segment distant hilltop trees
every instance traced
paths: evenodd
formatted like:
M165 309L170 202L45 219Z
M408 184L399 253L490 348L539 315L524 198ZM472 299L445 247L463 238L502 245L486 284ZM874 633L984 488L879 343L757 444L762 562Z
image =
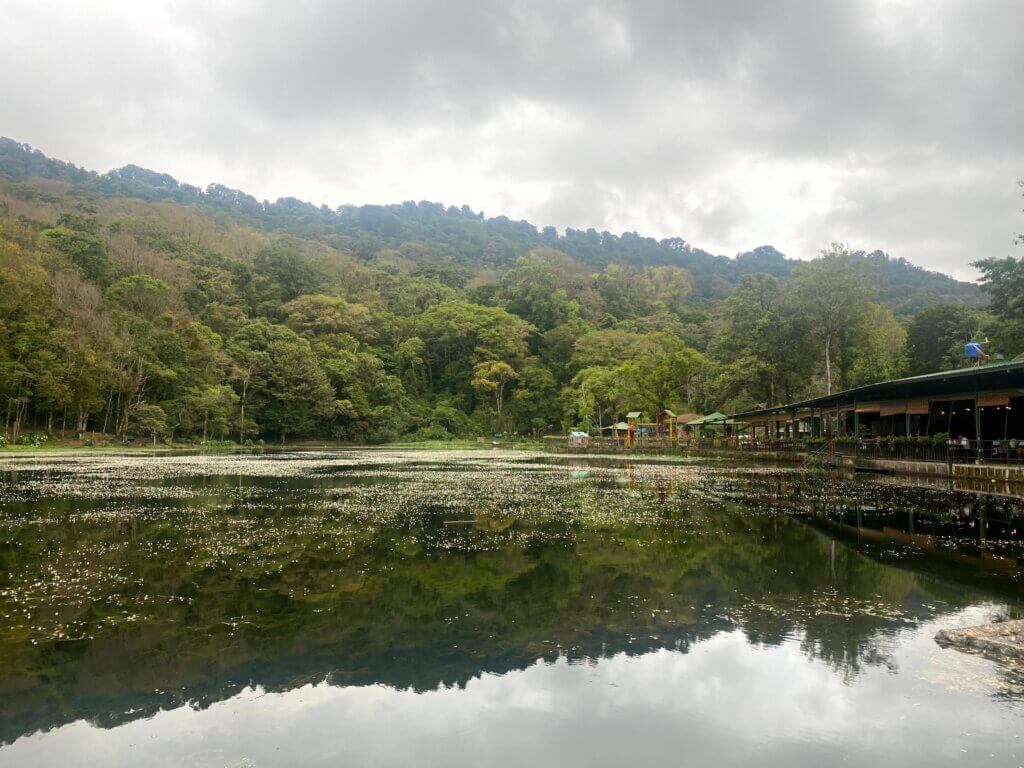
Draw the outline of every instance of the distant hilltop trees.
M203 188L177 182L172 176L131 165L101 175L49 157L27 145L0 137L0 175L21 182L32 178L60 180L103 196L197 204L233 214L240 222L315 238L340 237L351 252L366 259L384 248L396 248L408 243L429 243L437 253L469 267L510 267L520 255L540 246L557 249L590 266L603 267L613 263L649 266L664 265L685 267L692 276L694 299L714 299L726 296L745 274L767 274L786 279L801 261L788 258L768 244L732 257L711 254L676 237L659 240L632 232L618 234L569 228L561 236L553 226L539 228L525 221L514 221L504 216L488 218L465 205L458 207L423 201L386 205L342 206L336 209L287 197L268 202L216 183ZM954 298L977 305L982 300L978 287L877 251L852 253L883 300L899 314L912 314L938 298Z

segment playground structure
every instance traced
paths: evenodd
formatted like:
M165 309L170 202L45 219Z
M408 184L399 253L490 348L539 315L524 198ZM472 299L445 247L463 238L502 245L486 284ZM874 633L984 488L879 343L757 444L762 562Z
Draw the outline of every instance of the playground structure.
M721 442L737 432L745 429L746 425L733 419L720 412L703 415L695 413L677 413L671 409L663 408L656 413L653 419L647 419L645 413L639 410L629 411L623 421L617 421L610 425L600 427L596 436L591 437L585 432L571 431L568 440L569 447L596 447L605 446L622 449L663 449L704 444L710 441ZM586 445L581 439L586 436Z
M632 411L626 414L626 426L624 447L629 448L660 447L672 447L678 444L678 435L676 429L677 415L669 409L662 409L655 416L654 421L645 421L643 411Z
M663 408L658 411L652 420L647 419L645 413L639 410L629 411L626 415L624 421L617 421L610 425L599 428L599 436L591 438L590 445L629 449L668 448L685 445L693 439L697 433L691 426L694 419L700 418L699 414L690 413L678 414L671 409ZM724 414L720 414L724 420Z

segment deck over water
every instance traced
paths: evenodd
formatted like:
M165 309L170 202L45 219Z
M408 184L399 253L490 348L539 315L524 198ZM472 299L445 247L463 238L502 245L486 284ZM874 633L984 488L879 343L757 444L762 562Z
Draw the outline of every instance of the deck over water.
M965 480L978 480L1017 485L1016 493L1024 497L1024 465L1018 464L975 462L969 463L878 458L866 456L836 455L794 450L777 451L759 450L668 448L609 449L605 446L593 446L588 448L563 449L562 454L581 455L654 456L684 458L716 457L755 462L769 462L785 465L800 465L829 466L857 470L919 476L952 477Z

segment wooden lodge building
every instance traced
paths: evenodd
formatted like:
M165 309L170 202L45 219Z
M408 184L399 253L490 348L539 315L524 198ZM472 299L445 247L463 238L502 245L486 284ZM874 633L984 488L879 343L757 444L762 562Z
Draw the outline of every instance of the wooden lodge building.
M640 411L629 412L625 421L606 427L599 440L579 440L567 450L687 450L738 453L759 458L909 474L950 476L956 480L985 483L986 493L1001 487L992 483L1024 484L1024 358L880 382L797 402L728 415L718 412L702 416L661 411L649 422ZM1022 486L1014 485L1013 495L1020 495Z
M810 437L829 438L856 438L866 441L896 437L932 437L971 446L981 459L1005 450L1010 442L1016 452L1018 443L1024 446L1024 360L1015 360L922 375L871 384L812 399L732 415L731 421L747 424L745 428L729 430L735 435L745 433L748 440L776 442Z

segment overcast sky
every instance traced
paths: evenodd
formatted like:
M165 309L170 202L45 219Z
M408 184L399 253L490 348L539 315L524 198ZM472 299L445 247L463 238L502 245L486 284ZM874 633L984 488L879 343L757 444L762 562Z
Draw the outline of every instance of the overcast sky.
M198 185L218 181L268 199L289 195L327 205L433 200L550 225L682 237L697 246L728 255L769 243L793 257L810 258L834 239L856 248L879 249L931 268L970 278L969 261L986 256L1024 255L1011 241L1024 226L1018 177L1024 176L1024 2L1020 0L679 0L620 2L433 0L429 2L306 0L258 2L112 2L4 0L0 41L0 133L100 172L132 162Z

